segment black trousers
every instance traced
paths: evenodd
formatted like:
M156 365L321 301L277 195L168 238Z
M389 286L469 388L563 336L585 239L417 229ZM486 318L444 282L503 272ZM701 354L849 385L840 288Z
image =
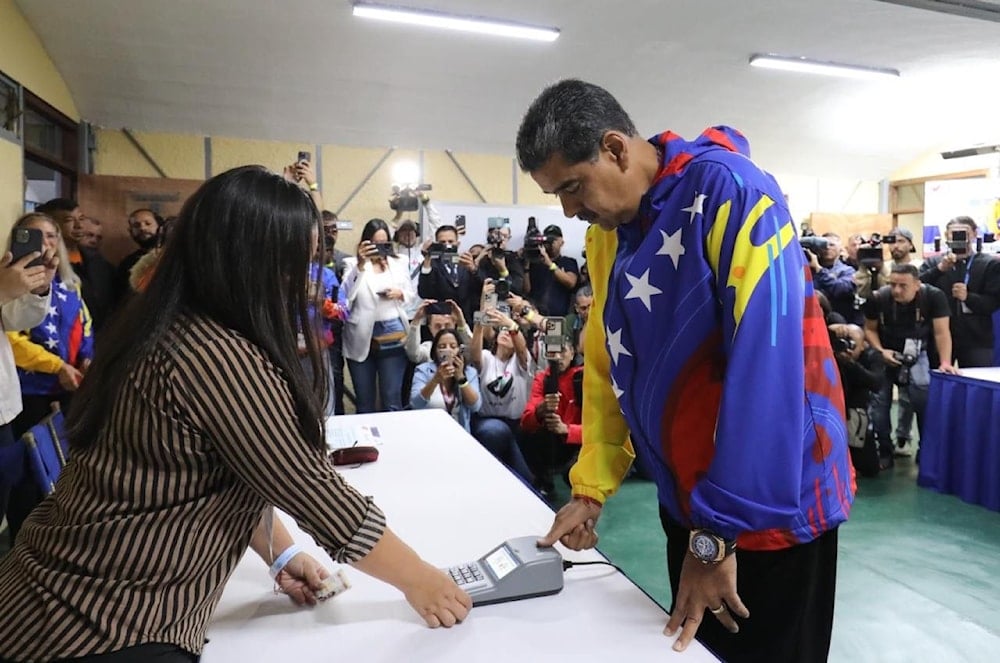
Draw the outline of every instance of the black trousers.
M837 561L837 530L833 529L808 543L777 551L737 551L737 591L750 613L749 620L738 620L740 632L734 635L727 630L706 610L696 638L725 662L798 663L820 663L827 660L833 620ZM660 516L667 539L667 560L672 594L676 600L683 561L687 553L689 530L673 522L661 506Z
M77 658L57 660L53 663L198 663L200 656L186 651L174 645L159 643L147 643L104 654L94 655ZM0 658L0 663L14 663L16 662Z

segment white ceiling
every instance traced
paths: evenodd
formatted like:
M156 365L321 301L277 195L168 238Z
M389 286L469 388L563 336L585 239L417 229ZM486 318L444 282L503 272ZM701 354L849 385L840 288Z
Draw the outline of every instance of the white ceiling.
M65 79L84 119L106 127L354 145L389 146L512 154L515 132L526 106L546 84L564 77L580 77L606 86L619 98L645 135L669 128L689 137L711 124L731 123L749 136L756 160L776 173L879 179L929 151L1000 140L1000 24L866 0L546 0L395 0L399 4L560 27L561 37L549 45L413 28L353 18L349 0L16 0ZM899 81L861 82L749 68L747 58L758 51L897 68L904 74Z

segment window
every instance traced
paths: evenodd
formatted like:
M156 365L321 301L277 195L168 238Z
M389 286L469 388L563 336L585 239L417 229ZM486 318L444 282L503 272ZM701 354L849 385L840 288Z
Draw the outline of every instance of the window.
M23 90L24 108L23 131L25 187L25 204L29 209L54 197L75 197L78 168L78 128L75 122L29 91Z
M0 74L0 137L16 142L20 142L23 106L21 96L21 88L17 83Z

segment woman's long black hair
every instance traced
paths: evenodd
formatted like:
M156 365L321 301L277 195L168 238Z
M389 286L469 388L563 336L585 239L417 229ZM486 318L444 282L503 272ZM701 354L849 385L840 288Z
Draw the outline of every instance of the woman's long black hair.
M167 240L146 291L137 295L98 340L94 362L76 395L68 417L69 439L74 448L90 447L109 418L111 408L126 378L136 365L155 348L179 316L186 313L209 318L241 335L260 348L282 372L288 382L302 435L311 445L321 449L324 443L322 423L327 386L327 366L323 360L315 325L309 319L309 280L319 281L319 270L310 275L315 233L321 233L319 213L310 197L295 185L259 166L243 166L227 171L205 182L186 202ZM300 329L305 338L313 376L311 386L299 359L297 337ZM323 292L317 283L314 292Z

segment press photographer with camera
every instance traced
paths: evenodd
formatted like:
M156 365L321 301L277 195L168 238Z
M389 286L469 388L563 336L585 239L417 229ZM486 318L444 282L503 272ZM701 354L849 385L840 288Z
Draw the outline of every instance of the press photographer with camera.
M375 412L376 390L381 398L383 410L393 411L402 409L402 384L408 364L404 349L408 319L405 306L415 298L405 260L396 254L391 243L388 224L383 219L372 219L363 228L356 258L349 259L343 285L350 314L344 327L343 351L356 393L358 413Z
M861 235L852 235L852 238L858 238L858 245L855 251L855 259L857 263L854 279L856 286L856 295L855 300L859 318L864 316L860 312L864 304L874 291L888 284L888 278L889 270L885 263L883 242L887 244L895 240L894 236L883 237L878 233L873 233L867 238Z
M530 295L542 314L548 316L565 316L570 312L573 291L579 279L579 268L576 259L560 254L564 244L563 233L559 226L553 224L546 227L541 235L529 234L525 234L525 257L528 262L524 283L524 294ZM528 222L533 222L535 217L531 217Z
M472 334L461 309L455 301L451 300L443 302L428 299L421 301L409 326L405 343L405 349L408 359L415 364L419 364L430 361L432 340L440 330L447 329L455 330L461 344L465 345L470 342ZM422 330L425 325L430 338L426 341L421 341Z
M416 367L411 388L410 404L413 409L437 408L445 410L458 424L471 434L471 417L474 412L478 412L482 404L478 372L474 367L465 363L462 349L455 330L443 329L436 334L431 344L431 360Z
M856 470L864 476L876 476L880 468L879 450L869 414L871 402L885 381L885 365L882 353L872 347L866 342L864 329L854 324L833 324L828 327L831 343L839 369L845 399L851 460Z
M489 227L487 234L487 248L478 263L478 275L481 282L491 279L495 281L504 280L508 282L510 291L521 295L524 291L524 282L525 276L524 265L515 252L509 251L507 246L512 234L509 223L505 222L495 227Z
M865 336L871 346L881 353L886 364L886 380L873 401L871 411L879 441L882 469L893 466L890 412L893 383L907 392L921 430L927 398L931 366L952 374L959 373L951 363L952 349L947 299L939 289L920 282L916 268L911 265L896 265L890 274L889 285L876 291L865 305Z
M855 270L840 260L841 246L841 239L836 233L828 232L822 235L823 242L817 242L815 237L812 242L799 240L806 252L809 267L812 272L815 288L827 297L834 312L838 313L850 322L861 322L861 317L855 306L856 285L854 281Z
M482 284L478 276L475 261L469 252L459 253L459 239L457 229L451 225L443 225L435 231L434 242L425 242L423 249L424 257L418 281L418 293L421 298L442 301L453 300L458 303L467 319L472 319L480 295Z
M925 283L935 286L944 292L951 314L950 328L954 343L951 357L961 368L994 366L994 341L993 314L1000 306L1000 261L996 257L976 252L977 224L968 216L959 216L949 221L946 227L947 253L927 259L920 270L920 279Z
M583 367L573 365L577 350L569 338L563 337L558 350L546 343L544 358L548 363L547 369L536 374L528 401L521 416L521 429L525 434L522 448L529 467L535 477L535 486L545 497L554 491L553 473L557 472L565 476L578 455L582 441L582 389Z

